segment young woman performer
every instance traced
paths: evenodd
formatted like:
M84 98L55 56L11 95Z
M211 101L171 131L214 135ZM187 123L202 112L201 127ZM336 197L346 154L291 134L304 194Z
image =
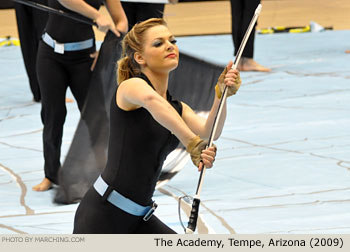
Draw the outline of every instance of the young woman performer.
M153 18L137 24L123 39L123 54L118 63L118 87L111 103L110 134L108 160L105 170L86 194L82 200L77 210L74 223L74 233L175 233L151 213L157 205L151 200L165 157L178 145L179 141L185 146L196 166L201 170L203 164L208 168L212 167L216 153L216 147L206 149L206 143L204 139L209 137L212 125L223 89L227 84L230 95L235 94L240 85L239 71L231 69L232 61L228 64L221 76L215 89L216 95L208 119L204 119L196 115L190 107L184 103L173 99L167 90L169 73L178 66L179 53L176 41L163 19ZM225 112L218 125L218 138L224 125Z
M65 17L50 13L42 39L39 45L37 60L37 71L42 100L41 118L44 125L43 134L44 155L45 163L44 165L45 177L42 182L32 188L36 191L44 191L49 189L53 183L58 184L57 176L60 165L60 151L62 139L64 121L66 116L65 95L69 86L78 104L79 110L82 109L88 91L91 74L91 70L94 60L91 55L95 53L95 42L93 30L91 26ZM48 3L50 7L68 12L77 12L95 21L101 31L111 30L119 37L119 31L127 32L127 20L119 0L106 0L106 5L113 20L113 23L106 17L100 14L98 10L103 1L99 0L49 0Z

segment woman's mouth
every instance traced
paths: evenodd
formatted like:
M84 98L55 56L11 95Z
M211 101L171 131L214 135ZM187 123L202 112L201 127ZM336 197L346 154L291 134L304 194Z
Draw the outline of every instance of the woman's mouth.
M167 55L166 58L176 58L176 54L175 53L171 53Z

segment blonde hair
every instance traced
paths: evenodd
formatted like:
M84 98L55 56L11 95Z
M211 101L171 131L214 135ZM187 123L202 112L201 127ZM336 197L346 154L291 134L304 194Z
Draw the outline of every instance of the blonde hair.
M158 18L152 18L145 21L136 24L125 36L122 41L122 52L121 57L118 61L117 74L117 81L119 85L123 81L136 76L141 73L141 69L139 64L135 61L134 56L134 52L143 52L143 45L145 37L145 32L149 29L155 26L161 25L168 26L164 19Z

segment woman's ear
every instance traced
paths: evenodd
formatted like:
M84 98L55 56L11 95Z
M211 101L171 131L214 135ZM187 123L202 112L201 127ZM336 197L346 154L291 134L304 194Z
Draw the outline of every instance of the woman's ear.
M140 65L144 65L145 63L145 61L142 55L140 54L142 53L136 52L134 54L134 60Z

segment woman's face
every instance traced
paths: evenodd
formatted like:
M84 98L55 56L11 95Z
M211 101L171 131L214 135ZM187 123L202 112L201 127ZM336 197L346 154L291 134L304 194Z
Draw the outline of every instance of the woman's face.
M148 68L155 72L159 72L168 73L177 67L179 58L179 53L175 38L166 26L159 25L153 27L149 29L145 32L145 42L143 50L141 54L142 58L142 62L141 64L144 68Z

